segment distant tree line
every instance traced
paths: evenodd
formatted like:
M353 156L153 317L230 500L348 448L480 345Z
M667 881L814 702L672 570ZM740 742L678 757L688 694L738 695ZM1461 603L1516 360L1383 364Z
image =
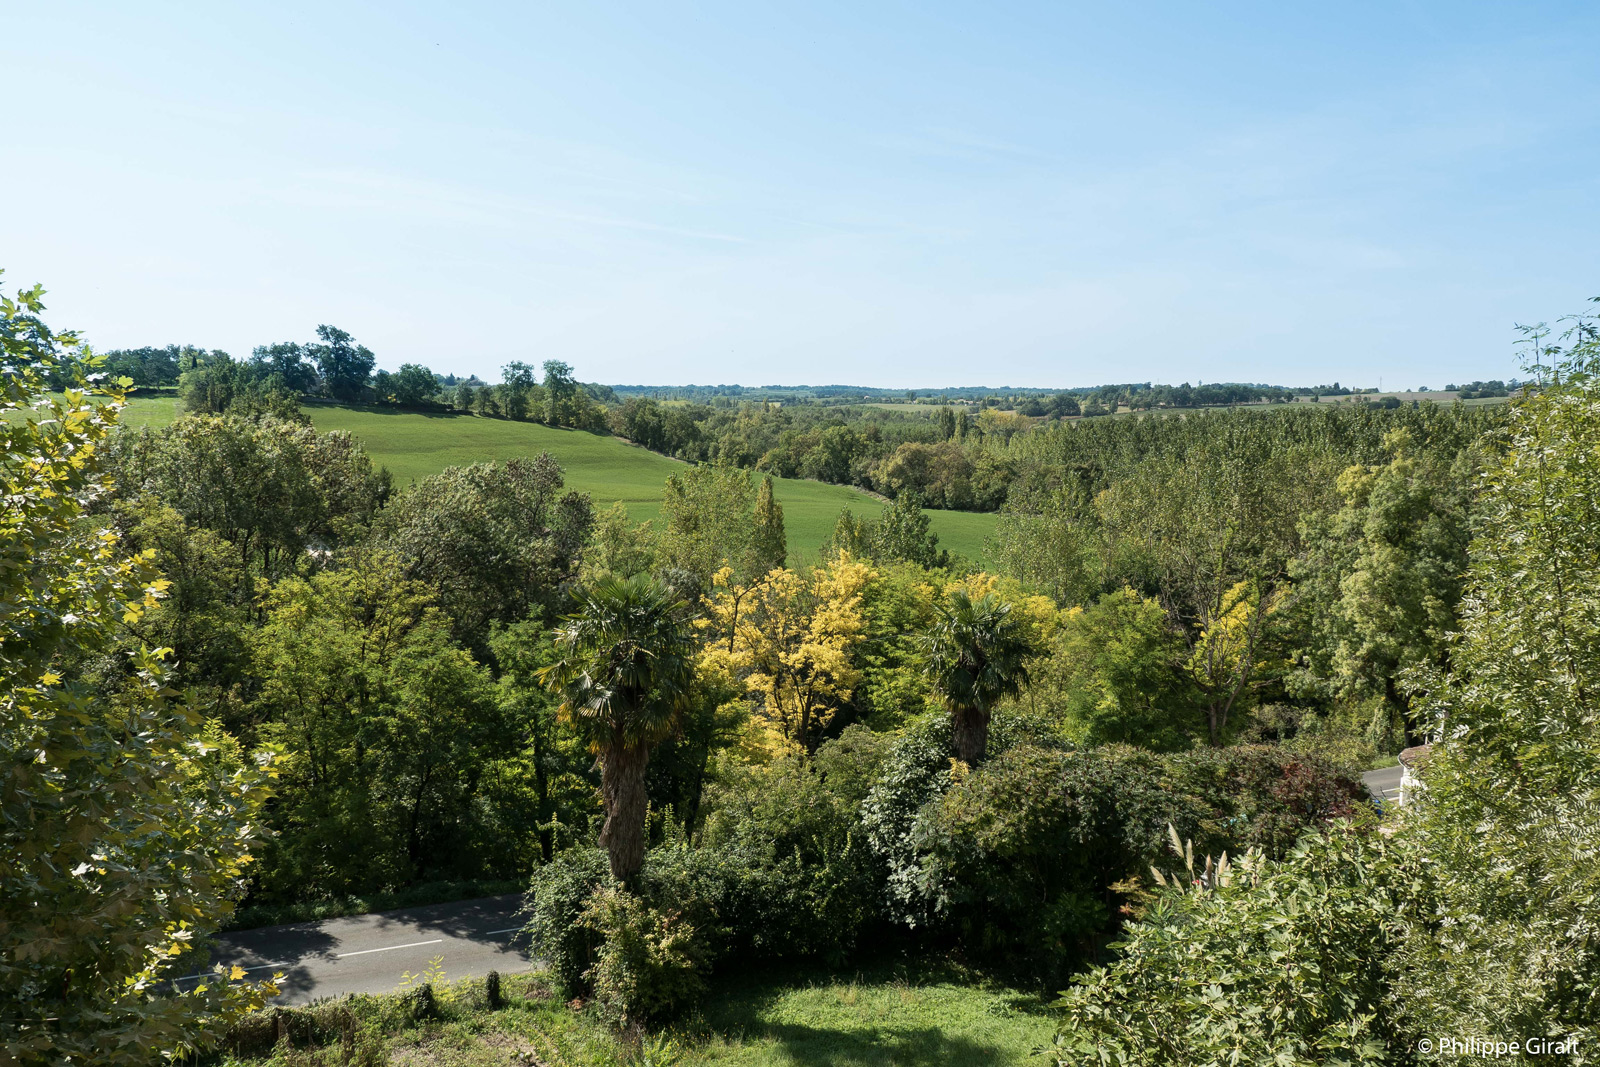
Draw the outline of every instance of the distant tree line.
M724 409L630 397L610 412L611 431L654 450L693 462L724 463L765 473L857 486L892 498L910 492L927 508L991 511L1026 506L1038 483L1059 480L1062 463L1120 463L1120 455L1142 455L1160 441L1183 441L1217 432L1223 426L1244 424L1269 437L1323 441L1353 459L1375 456L1383 434L1396 423L1421 428L1464 420L1476 431L1502 417L1490 410L1456 414L1451 407L1385 401L1334 405L1285 404L1266 407L1147 415L1123 419L1039 419L990 407L974 412L951 406L928 409L756 404Z
M394 371L377 369L374 353L338 327L319 325L316 343L280 342L256 347L248 360L241 361L220 350L209 351L177 346L109 353L106 365L125 373L138 385L176 384L186 410L199 413L254 415L266 412L290 420L300 419L299 406L303 398L318 398L347 403L367 403L417 409L448 410L606 432L608 424L603 403L616 401L609 388L577 382L569 365L556 359L544 362L542 372L523 361L507 364L499 385L488 385L477 379L438 374L422 364L406 363Z

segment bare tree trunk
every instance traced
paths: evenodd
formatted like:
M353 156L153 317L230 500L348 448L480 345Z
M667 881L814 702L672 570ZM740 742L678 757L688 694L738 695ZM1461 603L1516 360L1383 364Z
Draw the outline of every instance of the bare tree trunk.
M602 791L606 820L599 837L599 844L607 850L612 874L620 881L629 884L641 868L645 849L645 824L648 806L645 777L650 751L647 745L629 745L618 739L604 753L602 771Z
M987 711L974 707L958 707L952 710L953 739L957 758L974 768L983 761L986 753L990 716Z

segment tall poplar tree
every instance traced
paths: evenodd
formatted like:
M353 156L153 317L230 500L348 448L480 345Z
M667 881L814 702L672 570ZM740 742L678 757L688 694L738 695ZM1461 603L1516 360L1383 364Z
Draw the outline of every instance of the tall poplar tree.
M784 566L787 558L787 545L782 506L775 500L773 479L768 475L758 488L754 510L754 531L752 539L752 558L751 571L760 574Z

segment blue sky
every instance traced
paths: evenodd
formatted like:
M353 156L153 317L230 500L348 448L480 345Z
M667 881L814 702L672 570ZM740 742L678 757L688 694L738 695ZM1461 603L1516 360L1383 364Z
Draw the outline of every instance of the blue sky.
M1063 386L1142 380L1415 385L1513 374L1512 324L1570 313L1599 291L1600 5L1527 3L1233 4L812 3L808 4L84 4L62 1L8 10L0 53L11 130L0 180L0 262L7 286L43 281L54 325L81 328L99 348L180 342L244 353L260 342L310 339L318 322L349 329L390 367L409 361L492 377L507 360L568 359L584 379L616 383L838 383L914 387L960 384Z

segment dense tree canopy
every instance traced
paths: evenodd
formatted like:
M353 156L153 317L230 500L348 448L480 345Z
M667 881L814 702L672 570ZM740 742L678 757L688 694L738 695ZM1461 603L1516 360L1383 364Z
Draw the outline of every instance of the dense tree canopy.
M483 655L492 623L518 621L537 606L553 606L564 585L576 575L579 556L594 519L587 495L563 491L562 471L551 456L543 454L532 459L450 468L405 490L382 514L377 527L378 538L397 553L408 575L431 585L461 640Z

